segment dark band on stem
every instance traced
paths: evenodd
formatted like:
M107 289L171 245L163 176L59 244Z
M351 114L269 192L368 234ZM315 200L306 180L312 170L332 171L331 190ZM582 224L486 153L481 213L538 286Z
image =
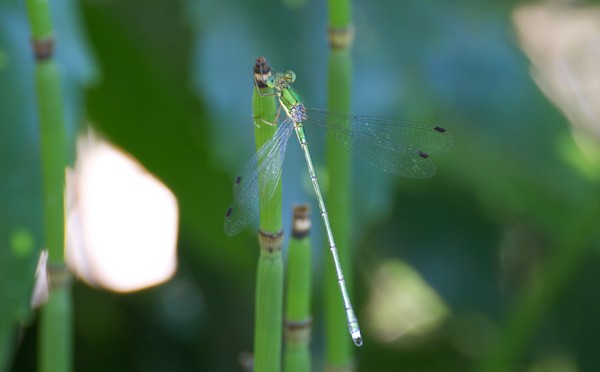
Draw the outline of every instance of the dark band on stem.
M258 231L258 235L261 248L271 253L278 252L276 251L281 251L282 247L283 238L284 230L282 229L276 233L265 232L259 229Z
M268 88L265 82L271 75L271 68L268 62L265 58L261 56L256 59L255 64L253 69L255 82L258 88Z
M312 326L313 321L311 316L299 321L294 321L286 319L284 322L285 327L291 330L295 330L309 328Z
M63 262L59 264L48 264L47 266L48 280L49 288L54 289L65 288L70 284L71 276L67 267Z
M300 205L294 207L293 213L292 228L292 237L299 240L304 238L309 235L311 229L310 214L310 208L306 205Z
M349 25L346 27L340 28L328 27L328 38L329 44L332 49L343 49L350 48L353 43L354 37L354 29L353 25Z
M310 316L302 320L298 321L285 320L284 323L285 328L286 342L295 343L307 343L310 341L312 326L312 318Z
M37 62L47 60L53 57L54 47L54 38L50 36L42 39L35 39L32 41L32 45L34 53L34 57Z

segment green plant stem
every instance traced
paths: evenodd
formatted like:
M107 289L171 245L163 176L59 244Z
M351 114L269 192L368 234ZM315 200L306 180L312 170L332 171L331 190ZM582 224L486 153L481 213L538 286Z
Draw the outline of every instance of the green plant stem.
M310 221L309 208L305 206L298 206L294 208L292 227L292 238L289 243L288 256L288 268L285 341L284 368L285 372L302 372L311 370L310 352L309 348L311 332L312 318L310 314L311 279L311 248L309 235L310 231Z
M64 208L65 168L67 164L67 153L64 117L59 75L53 57L54 44L52 24L48 0L26 0L31 29L34 52L36 60L35 73L42 165L44 223L44 244L48 252L50 290L48 302L41 310L40 333L40 347L39 370L44 371L71 371L71 336L72 328L70 295L64 258L64 249L65 221Z
M280 371L281 365L282 322L283 298L283 263L281 248L283 235L281 217L281 195L282 191L280 182L271 200L262 197L259 201L260 205L259 243L261 248L257 270L255 322L254 357L254 371L260 372L267 371ZM270 89L263 86L259 79L253 95L253 110L255 129L255 137L257 150L272 137L277 127L266 123L275 123L276 117L276 97L260 95L272 93ZM263 58L264 64L258 58L255 67L255 78L258 70L267 74L268 63Z
M332 230L336 239L338 251L347 286L351 294L352 284L352 272L350 262L350 245L351 241L350 228L351 219L350 156L349 150L340 144L330 133L327 138L327 165L330 183L328 190L336 190L327 193L327 200ZM352 65L350 52L353 33L351 19L351 5L349 1L343 0L329 0L329 37L331 50L328 65L328 110L332 112L351 113L351 87ZM354 346L348 336L348 328L343 312L343 308L334 267L328 264L325 268L324 278L325 284L326 359L329 368L348 370L353 370L353 356Z
M327 198L332 230L336 239L339 256L347 285L351 294L352 286L352 275L350 261L350 221L350 191L350 153L336 139L329 135L327 139L327 167L329 171L330 189L336 191L327 193ZM351 365L354 346L348 335L348 327L343 311L343 306L336 275L333 265L329 264L325 266L325 309L327 360L330 366L338 367ZM349 111L350 92L349 81L351 70L348 52L335 50L330 54L329 73L329 111L345 113Z
M351 2L348 0L328 0L329 20L329 26L333 28L345 28L351 25L352 20L351 13Z
M258 89L255 87L253 95L253 111L255 134L256 150L258 151L265 143L271 139L277 130L276 122L277 109L276 96L272 95L272 89L264 87L257 83ZM260 198L260 230L267 233L275 234L279 233L282 228L282 202L281 200L282 190L280 182L270 200ZM264 59L266 65L261 68L268 68L270 73L270 67Z
M44 306L41 313L40 326L42 339L40 343L41 351L40 370L49 372L54 371L71 371L72 319L72 310L71 293L68 286L61 286L63 287L53 289L47 303Z
M257 268L256 301L254 359L254 371L260 372L269 371L279 371L281 367L282 316L283 292L283 263L281 251L282 235L274 236L261 236L261 249Z
M496 345L492 348L480 367L479 370L484 372L505 371L513 370L512 366L520 354L546 312L559 297L561 292L575 275L583 259L597 246L598 236L598 221L600 221L600 199L597 203L573 220L574 222L562 241L556 248L553 254L543 268L540 276L524 293L503 330Z

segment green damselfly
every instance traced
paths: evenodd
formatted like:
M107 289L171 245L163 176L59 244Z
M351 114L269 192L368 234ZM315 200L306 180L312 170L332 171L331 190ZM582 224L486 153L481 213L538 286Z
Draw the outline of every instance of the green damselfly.
M266 71L259 71L255 76L255 81L261 81L272 90L279 100L279 110L283 110L286 116L271 139L261 147L235 180L234 201L226 213L224 225L227 235L237 235L254 220L258 213L259 195L267 199L272 196L280 179L285 152L289 137L295 132L303 152L316 196L320 212L324 223L348 322L349 331L355 344L361 347L362 338L356 316L353 310L345 283L324 200L308 147L308 142L304 130L304 124L325 127L343 144L349 147L353 153L375 167L391 173L412 178L427 178L434 175L435 167L429 155L448 151L453 145L453 137L444 128L417 122L333 113L322 110L306 108L301 99L291 85L297 77L292 70L272 75Z

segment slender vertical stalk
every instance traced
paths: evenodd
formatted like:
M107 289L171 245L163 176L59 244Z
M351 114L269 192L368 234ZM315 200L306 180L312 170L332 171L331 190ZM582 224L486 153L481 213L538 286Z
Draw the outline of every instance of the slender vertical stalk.
M305 205L295 207L293 212L292 233L288 251L288 272L286 306L285 339L284 368L285 372L295 372L310 371L311 364L309 347L311 335L312 318L310 314L311 270L310 219L309 208Z
M261 248L257 270L254 354L254 371L260 372L267 371L279 371L281 366L282 317L283 301L283 261L281 251L283 235L281 216L281 184L279 184L273 197L268 201L262 194L259 201L260 205L260 225L258 235ZM257 150L272 137L277 127L266 123L274 123L276 119L276 97L267 95L273 92L264 83L265 78L270 75L270 67L264 57L259 57L254 67L256 88L253 97L253 110L255 129L255 137Z
M351 21L351 3L347 0L329 0L329 26L328 35L331 49L328 66L328 110L333 112L350 113L352 64L350 51L353 38L353 27ZM327 194L332 229L338 244L338 250L347 284L351 291L352 285L352 272L350 262L350 246L351 242L350 231L351 218L350 213L350 155L348 149L344 147L330 134L327 139L327 165L329 173L330 185L330 190L336 190ZM325 271L325 309L326 331L326 356L328 368L338 370L353 370L353 352L354 346L348 336L348 331L346 321L343 315L340 296L337 284L336 275L332 265L327 265Z
M54 44L52 23L48 0L26 0L31 29L34 54L36 62L35 71L35 78L40 136L43 191L44 225L44 237L45 247L48 251L48 266L50 289L48 301L41 310L40 331L40 346L39 369L43 371L70 371L72 363L71 353L72 339L71 301L68 274L64 261L64 238L65 232L64 219L64 182L67 153L63 107L59 76L53 57Z

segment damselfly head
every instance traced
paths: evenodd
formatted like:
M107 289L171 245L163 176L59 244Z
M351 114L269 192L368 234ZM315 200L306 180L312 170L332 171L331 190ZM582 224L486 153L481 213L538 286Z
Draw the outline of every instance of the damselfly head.
M281 91L288 88L289 84L295 81L295 75L292 71L288 71L284 73L276 73L275 76L271 76L265 80L267 87L272 88L278 91Z

